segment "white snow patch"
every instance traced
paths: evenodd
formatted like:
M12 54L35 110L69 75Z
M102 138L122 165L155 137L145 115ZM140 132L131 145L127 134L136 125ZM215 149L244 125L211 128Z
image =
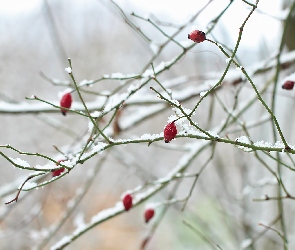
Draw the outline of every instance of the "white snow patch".
M270 143L268 142L264 142L262 139L262 141L258 141L254 143L255 146L260 147L266 147L271 148L274 146Z
M283 79L282 83L285 83L287 81L291 81L295 82L295 72L287 76Z
M82 80L79 84L79 86L83 86L88 85L93 86L94 81L92 80L87 80L86 79Z
M47 229L43 228L39 231L35 230L33 230L29 232L29 236L32 240L36 241L40 241L40 240L45 238L49 235L49 231Z
M74 90L71 88L66 88L65 90L61 91L58 92L58 96L60 100L63 96L64 95L68 93L70 93Z
M207 93L209 91L204 91L200 92L200 97L204 97Z
M66 67L68 68L65 68L65 71L70 74L72 73L72 69L70 67Z
M235 141L246 144L250 144L251 143L249 138L246 136L243 136L236 138ZM242 146L238 145L237 147L242 150L246 152L251 152L252 150L252 149L245 146Z
M225 61L227 64L231 62L229 61L232 61L232 58L230 57L225 60Z
M263 187L261 186L270 185L276 185L277 183L277 179L275 178L270 178L266 177L261 179L258 181L257 180L257 185Z
M95 111L90 114L93 118L98 118L101 114L101 112L97 111Z
M50 248L50 250L54 250L58 249L62 246L71 242L71 240L72 240L70 236L64 236L63 238Z
M47 164L42 166L40 165L36 165L36 167L34 168L38 169L42 169L47 170L54 169L57 167L49 164Z
M244 240L243 240L241 244L241 248L244 249L248 248L252 243L253 242L252 239L246 239Z
M80 212L81 213L78 213L74 219L73 224L77 227L75 228L85 227L85 217L84 213Z
M143 134L140 138L140 139L145 140L153 140L161 137L160 134L151 134L145 133L147 134Z
M190 41L192 40L186 39L188 40L183 40L179 42L184 48L187 48L193 44L195 42Z
M92 122L88 122L88 132L91 132L92 131L94 126Z
M36 187L37 185L37 183L33 182L26 182L24 186L23 187L24 190L32 189ZM22 184L17 188L20 189L22 185Z
M16 165L23 166L21 167L29 168L30 166L27 162L19 158L14 159L14 158L9 157L10 160Z
M150 45L151 50L152 50L155 55L158 54L159 50L160 50L160 46L157 44L153 42L151 42Z
M208 130L210 131L207 131L210 135L216 138L220 138L220 137L216 132L212 131Z

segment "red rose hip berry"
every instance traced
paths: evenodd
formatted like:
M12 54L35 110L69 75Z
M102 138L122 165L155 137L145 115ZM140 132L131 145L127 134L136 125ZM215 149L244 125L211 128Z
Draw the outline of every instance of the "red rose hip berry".
M130 210L131 209L133 205L133 201L132 201L133 199L131 195L130 194L126 194L123 198L122 203L123 201L123 205L126 211Z
M206 38L206 37L205 33L199 30L195 30L193 31L189 34L188 35L188 39L189 39L197 43L199 43L203 42Z
M61 167L63 168L60 168L56 170L52 171L52 177L54 177L59 176L63 171L64 173L65 168ZM65 160L59 160L58 163L62 162L63 161ZM60 164L56 164L57 166Z
M71 93L67 93L63 95L60 101L61 111L64 116L65 116L68 110L64 109L62 108L66 108L69 109L71 107L72 101L72 97Z
M177 129L174 121L169 123L165 126L164 131L164 137L165 143L168 143L175 138L177 133Z
M285 82L282 86L282 88L288 90L292 90L294 87L295 82L293 81L288 80L288 81Z
M52 177L58 176L63 172L64 172L65 169L63 168L62 168L52 171Z
M144 214L145 222L147 223L154 217L155 211L153 208L150 208L146 209L146 210Z

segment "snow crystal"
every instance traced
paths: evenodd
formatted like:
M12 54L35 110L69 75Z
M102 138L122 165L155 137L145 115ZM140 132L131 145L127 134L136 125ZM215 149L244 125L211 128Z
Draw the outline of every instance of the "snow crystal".
M29 168L30 166L27 162L19 158L14 159L14 158L9 157L10 160L16 165L23 166L21 167Z
M65 71L70 74L72 73L72 69L70 67L66 67L68 68L65 68Z
M241 248L244 249L248 248L252 243L253 242L252 239L246 239L244 240L243 240L241 244Z

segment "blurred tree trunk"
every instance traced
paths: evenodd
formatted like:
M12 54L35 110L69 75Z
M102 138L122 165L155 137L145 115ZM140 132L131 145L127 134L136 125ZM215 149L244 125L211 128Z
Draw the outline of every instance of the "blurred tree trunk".
M290 51L295 49L295 12L293 12L292 15L292 17L289 24L287 28L286 39L285 38L285 43L287 47ZM283 0L282 2L282 6L283 10L289 8L294 1L295 0Z

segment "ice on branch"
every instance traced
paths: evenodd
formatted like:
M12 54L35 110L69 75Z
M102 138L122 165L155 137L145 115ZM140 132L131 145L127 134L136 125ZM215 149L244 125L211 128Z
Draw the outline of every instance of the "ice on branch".
M19 158L14 159L14 158L9 157L9 158L14 164L25 168L29 168L30 166L27 162Z
M70 67L66 67L68 68L65 68L65 71L70 74L72 73L72 69Z

